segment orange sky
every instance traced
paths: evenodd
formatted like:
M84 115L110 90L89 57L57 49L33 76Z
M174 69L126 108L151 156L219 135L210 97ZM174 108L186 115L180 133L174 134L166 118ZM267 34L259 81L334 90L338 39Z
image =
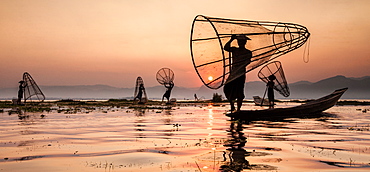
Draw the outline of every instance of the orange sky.
M0 74L0 87L16 87L24 71L29 72L39 85L83 85L104 84L119 87L134 87L137 76L142 77L146 86L152 86L159 85L155 78L156 72L163 67L171 68L175 73L175 85L185 87L199 87L201 83L193 68L190 53L190 31L192 22L195 16L199 14L216 17L240 19L278 21L296 23L306 26L311 34L309 63L303 63L303 47L297 50L278 58L282 63L288 82L295 82L303 80L316 81L337 75L344 75L348 77L360 77L370 75L370 55L369 51L370 27L370 1L364 0L313 0L309 1L287 0L261 0L257 1L245 0L215 0L205 1L189 0L185 1L175 0L140 1L136 0L110 0L106 1L82 0L77 1L71 0L1 0L0 5L0 57L2 66ZM247 74L247 81L257 80L258 69Z

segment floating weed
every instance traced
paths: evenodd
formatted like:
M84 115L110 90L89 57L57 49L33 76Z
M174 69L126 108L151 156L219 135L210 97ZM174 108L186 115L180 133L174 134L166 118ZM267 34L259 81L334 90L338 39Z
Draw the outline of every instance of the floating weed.
M369 131L370 129L370 125L369 124L364 126L357 126L357 123L355 126L349 127L346 129L353 131Z
M99 162L99 163L94 162L90 162L90 163L86 161L86 167L89 166L89 167L98 168L113 170L114 170L114 166L116 166L112 163L108 163L107 161L104 163ZM120 167L124 165L122 165L117 166Z

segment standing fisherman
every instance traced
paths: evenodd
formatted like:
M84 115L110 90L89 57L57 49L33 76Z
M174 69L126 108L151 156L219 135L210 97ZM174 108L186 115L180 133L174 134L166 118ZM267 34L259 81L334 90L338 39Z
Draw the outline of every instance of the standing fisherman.
M174 86L174 85L173 81L169 81L171 82L167 84L164 84L165 88L167 89L162 98L162 103L165 97L167 99L167 103L169 103L171 92Z
M240 111L244 97L245 97L244 92L244 88L246 77L245 72L246 74L246 67L251 61L252 56L252 52L245 48L247 41L251 39L243 35L238 35L233 34L228 42L224 45L224 50L231 53L231 60L232 60L230 73L225 85L224 86L224 92L226 97L230 103L231 108L231 112L235 111L234 103L237 99L237 109L236 111ZM237 38L238 47L231 47L231 42L235 40Z
M276 79L275 75L271 75L268 77L269 81L267 82L267 86L266 84L268 91L267 89L268 93L266 94L268 94L269 106L269 108L274 108L274 89L273 91L274 87L274 80Z
M138 87L139 90L137 95L134 99L134 102L137 98L139 101L139 103L142 103L142 96L143 92L145 89L143 84L140 84L139 89Z
M20 105L21 103L22 97L23 99L24 90L26 86L24 81L22 79L20 82L19 80L19 84L18 97L17 104Z

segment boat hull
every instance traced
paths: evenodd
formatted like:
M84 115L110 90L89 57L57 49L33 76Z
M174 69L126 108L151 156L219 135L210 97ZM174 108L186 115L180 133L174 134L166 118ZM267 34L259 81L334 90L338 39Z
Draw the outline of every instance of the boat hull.
M261 97L257 96L253 96L253 99L256 106L269 106L269 104L270 104L268 99L262 99Z
M278 119L287 118L303 118L308 117L319 114L335 105L343 94L349 88L344 88L342 89L336 90L332 93L328 95L318 99L310 101L304 104L297 106L285 108L279 108L260 110L242 110L238 112L231 113L225 114L233 119L242 119L246 120L257 119L269 119L280 118Z

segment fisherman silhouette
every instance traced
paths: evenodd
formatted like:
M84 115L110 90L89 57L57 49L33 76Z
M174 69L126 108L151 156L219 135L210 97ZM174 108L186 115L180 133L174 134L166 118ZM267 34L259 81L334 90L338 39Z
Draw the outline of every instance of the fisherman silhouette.
M276 79L275 75L271 75L268 77L269 81L267 83L267 88L268 94L267 92L269 103L269 108L274 108L274 89L273 91L274 87L274 80Z
M194 94L195 101L199 101L198 96L197 98L197 94Z
M21 104L21 101L23 97L24 89L26 87L24 83L26 82L22 81L24 80L20 81L19 82L18 99L17 102L18 105Z
M139 103L142 102L142 96L144 89L145 89L143 84L140 84L137 96L134 98L134 102L136 99L139 99Z
M171 94L171 92L174 86L174 84L171 80L171 82L164 84L165 88L167 89L162 98L162 103L165 97L167 99L167 103L169 103L169 99Z
M224 45L224 50L231 53L231 67L229 76L224 87L224 93L226 97L230 103L232 113L235 110L234 102L237 100L237 111L240 111L244 97L245 97L244 92L244 88L246 77L245 72L246 74L246 67L251 61L252 56L252 52L245 48L247 41L251 39L243 35L237 35L233 34L228 42ZM231 43L237 38L238 47L231 47Z

